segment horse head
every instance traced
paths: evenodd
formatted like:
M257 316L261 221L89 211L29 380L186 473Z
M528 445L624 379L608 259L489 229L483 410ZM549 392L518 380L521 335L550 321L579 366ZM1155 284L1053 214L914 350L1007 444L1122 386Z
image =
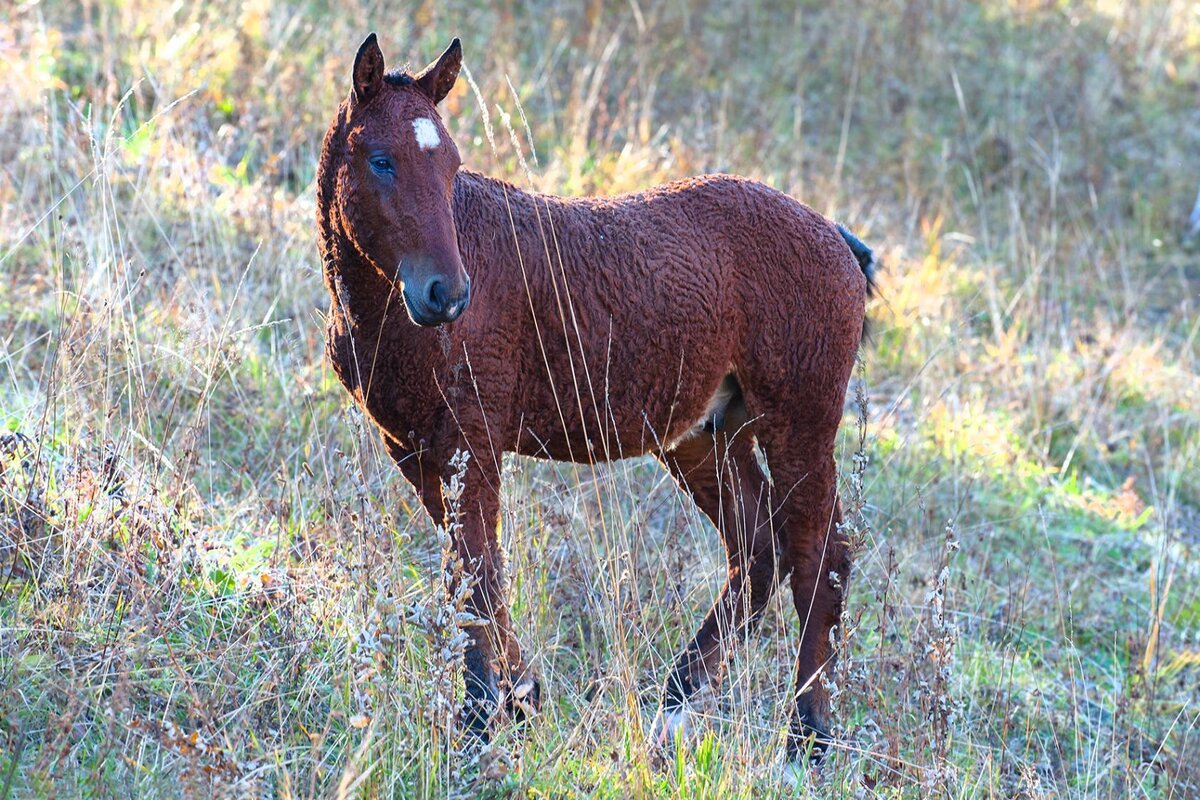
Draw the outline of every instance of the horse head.
M432 326L455 321L469 305L471 281L462 264L452 206L453 182L462 160L435 107L452 89L462 62L460 41L456 38L443 54L418 74L385 71L383 55L373 32L360 46L353 68L353 90L344 102L333 135L343 140L327 142L327 150L334 154L329 168L335 172L333 210L343 233L365 260L400 289L409 318L418 325Z

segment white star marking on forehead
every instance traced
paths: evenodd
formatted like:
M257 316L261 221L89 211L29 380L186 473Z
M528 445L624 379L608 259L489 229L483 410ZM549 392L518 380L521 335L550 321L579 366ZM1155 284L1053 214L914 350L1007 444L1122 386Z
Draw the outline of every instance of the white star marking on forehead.
M413 120L413 126L417 143L422 150L432 150L440 145L440 137L435 124L431 119L422 117Z

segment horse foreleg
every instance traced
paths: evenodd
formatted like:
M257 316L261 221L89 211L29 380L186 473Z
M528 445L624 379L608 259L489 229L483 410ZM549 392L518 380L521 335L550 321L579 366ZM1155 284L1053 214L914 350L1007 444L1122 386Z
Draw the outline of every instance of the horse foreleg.
M463 613L468 640L464 655L465 699L459 721L469 736L487 741L489 725L502 701L512 718L523 719L540 705L540 686L522 660L519 644L512 630L506 595L505 567L499 540L499 472L471 460L459 483L462 493L456 498L445 497L444 486L449 484L455 469L449 465L435 465L392 448L403 473L415 486L428 513L437 525L447 526L460 567L451 575L451 597L456 596L463 580L470 584Z
M464 710L464 721L468 729L486 735L487 723L499 705L509 720L524 722L541 707L541 684L525 661L512 624L508 602L508 582L505 574L506 566L500 541L499 508L499 475L481 476L485 484L473 491L468 484L461 501L462 515L456 542L465 567L473 583L469 611L476 619L471 628L472 644L465 663L468 701ZM472 704L482 707L484 713L475 713Z

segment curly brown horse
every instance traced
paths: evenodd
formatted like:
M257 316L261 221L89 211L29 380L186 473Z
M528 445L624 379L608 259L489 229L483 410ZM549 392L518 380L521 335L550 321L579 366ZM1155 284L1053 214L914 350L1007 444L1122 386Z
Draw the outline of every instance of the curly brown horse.
M824 746L829 730L827 690L816 677L831 662L830 631L839 621L850 564L836 495L835 438L862 330L873 265L870 250L845 230L796 200L761 183L733 176L704 176L612 198L567 198L536 194L462 168L460 155L435 108L456 82L462 58L458 40L418 75L387 71L374 33L356 53L352 90L339 107L322 145L317 184L319 246L331 299L326 350L339 378L378 429L389 452L437 524L447 521L442 488L456 451L470 453L454 544L474 582L470 604L486 624L470 628L463 724L483 739L498 708L520 716L539 704L542 690L522 656L507 609L498 524L503 452L588 463L653 453L714 523L728 551L728 573L720 596L666 678L655 734L662 742L682 723L692 693L718 678L730 647L759 616L781 576L789 575L802 628L789 748L794 755L810 735Z

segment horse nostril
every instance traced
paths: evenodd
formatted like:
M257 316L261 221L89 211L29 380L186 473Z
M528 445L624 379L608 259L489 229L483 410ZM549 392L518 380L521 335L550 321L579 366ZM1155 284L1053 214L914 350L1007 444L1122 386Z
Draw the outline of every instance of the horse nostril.
M443 281L439 278L435 278L430 281L428 289L428 301L431 308L438 312L442 311L446 304L446 296Z

